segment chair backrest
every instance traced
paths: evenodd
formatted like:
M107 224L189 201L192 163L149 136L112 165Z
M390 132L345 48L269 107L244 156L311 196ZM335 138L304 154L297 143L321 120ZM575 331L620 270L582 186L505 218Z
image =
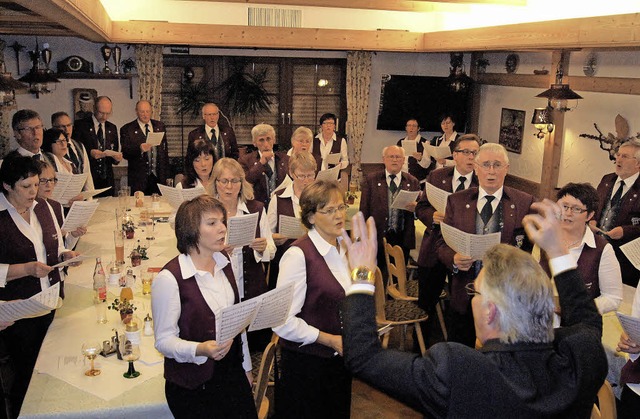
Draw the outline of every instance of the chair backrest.
M407 297L406 282L406 272L407 272L403 249L397 245L393 246L386 242L384 238L385 253L385 257L388 273L388 279L387 286L396 288L400 296ZM392 258L394 262L390 262Z
M594 404L591 415L591 419L617 419L616 402L612 388L609 382L605 380L597 395L598 397L598 405Z
M272 341L266 347L263 353L254 390L254 401L256 406L256 410L259 411L263 400L264 400L269 380L270 373L273 365L276 349L276 342Z
M378 323L382 323L386 321L385 308L385 303L386 295L384 284L382 277L382 273L378 267L376 267L374 278L375 280L375 286L374 299L376 311L376 320Z

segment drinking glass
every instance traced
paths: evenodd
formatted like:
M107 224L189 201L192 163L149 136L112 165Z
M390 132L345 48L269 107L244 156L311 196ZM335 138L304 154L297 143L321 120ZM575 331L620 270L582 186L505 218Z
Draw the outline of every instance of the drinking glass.
M95 341L84 343L82 345L82 354L90 360L90 369L85 372L85 376L95 376L100 375L101 371L99 369L95 369L94 365L94 361L97 356L100 352L102 348L102 346L99 342Z
M124 246L126 235L125 231L119 230L114 230L114 237L115 253L116 257L115 257L117 265L124 265L125 261L124 256L125 252L124 250Z
M129 379L131 378L135 378L139 376L140 372L136 371L133 363L140 358L140 350L139 345L133 344L128 340L122 339L120 344L120 348L122 359L128 362L128 370L122 376Z
M141 274L142 278L142 293L143 295L147 295L151 294L151 287L153 279L153 273L145 269L143 269Z

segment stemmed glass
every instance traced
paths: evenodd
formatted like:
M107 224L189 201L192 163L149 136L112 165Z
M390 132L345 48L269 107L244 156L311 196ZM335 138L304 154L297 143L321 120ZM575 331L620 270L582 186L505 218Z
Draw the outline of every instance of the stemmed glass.
M133 363L140 358L140 350L139 345L133 344L128 340L122 339L120 343L120 349L123 360L128 361L128 371L123 374L123 377L130 379L131 378L135 378L139 376L140 372L136 371L134 367Z
M82 354L90 360L90 369L85 372L85 376L96 376L101 374L101 370L95 369L94 365L94 361L97 356L102 348L99 342L95 341L84 343L82 345Z

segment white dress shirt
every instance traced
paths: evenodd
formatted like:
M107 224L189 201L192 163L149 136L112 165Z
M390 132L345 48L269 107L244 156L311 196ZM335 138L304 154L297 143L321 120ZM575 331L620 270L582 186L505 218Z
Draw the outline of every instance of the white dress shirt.
M152 311L154 320L155 348L165 356L181 363L192 363L200 365L206 362L208 358L204 356L196 356L196 349L200 342L188 341L179 337L178 321L181 314L181 305L178 285L175 277L165 268L155 278L152 285ZM178 257L182 278L186 279L194 276L198 286L208 306L218 318L222 309L234 304L234 296L233 289L223 271L224 267L229 263L226 257L217 251L212 256L216 263L213 274L207 271L198 270L189 255L181 254ZM245 371L251 371L251 359L246 339L246 333L242 332L242 346L244 358L243 365Z
M445 147L450 148L450 145L455 139L458 134L456 131L453 131L451 135L447 138L444 133L438 140L442 140L438 146L439 147ZM445 163L446 164L442 165L436 162L435 169L446 167L455 166L455 161L451 159L445 159Z
M328 168L326 161L327 156L331 154L331 150L334 142L338 140L334 132L331 141L325 142L321 133L315 136L320 140L320 149L322 160L321 170L327 170ZM340 145L340 170L345 169L349 165L348 150L346 140L342 137Z
M287 320L284 324L272 329L279 337L295 342L299 342L302 346L316 342L321 330L308 324L298 316L305 302L307 287L306 260L303 251L298 247L292 245L284 254L280 263L280 269L277 282L277 287L287 286L290 282L294 284L293 299ZM340 250L323 239L313 227L308 233L309 237L316 248L323 257L333 275L345 291L350 288L351 283L345 246L340 246ZM338 238L339 243L342 238Z
M626 195L626 194L630 189L631 187L636 181L640 175L640 171L631 176L627 177L624 181L625 186L624 186L621 197ZM614 185L610 199L614 196L616 192L620 185L620 181L624 180L618 176Z
M272 233L278 233L277 228L279 214L277 212L277 198L273 194L268 209L267 217L268 219L269 227ZM295 194L293 188L293 183L291 183L285 187L285 189L280 196L280 198L291 198L293 207L294 216L298 219L300 219L300 210L299 199Z
M487 201L485 198L488 194L482 187L478 187L478 191L477 208L478 213L481 214L482 209ZM492 207L492 212L495 212L500 201L502 197L504 187L502 187L492 194L495 198L491 203Z

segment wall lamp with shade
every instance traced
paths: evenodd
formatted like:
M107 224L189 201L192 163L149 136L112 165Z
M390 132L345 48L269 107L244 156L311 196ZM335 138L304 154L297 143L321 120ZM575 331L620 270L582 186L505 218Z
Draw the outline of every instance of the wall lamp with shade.
M450 55L450 74L446 80L450 90L456 93L468 91L474 80L467 76L465 68L463 61L463 52L452 52Z
M560 62L557 67L555 83L550 86L550 88L539 94L535 97L542 97L548 99L548 108L562 112L570 111L576 108L578 103L577 100L582 98L582 97L569 88L569 84L562 84L563 72L562 63ZM574 106L570 106L569 101L571 100L575 101L570 104Z
M538 108L534 109L534 114L531 122L538 131L539 132L532 134L539 139L543 139L545 135L553 132L554 128L552 117L552 110L548 107L546 108Z

